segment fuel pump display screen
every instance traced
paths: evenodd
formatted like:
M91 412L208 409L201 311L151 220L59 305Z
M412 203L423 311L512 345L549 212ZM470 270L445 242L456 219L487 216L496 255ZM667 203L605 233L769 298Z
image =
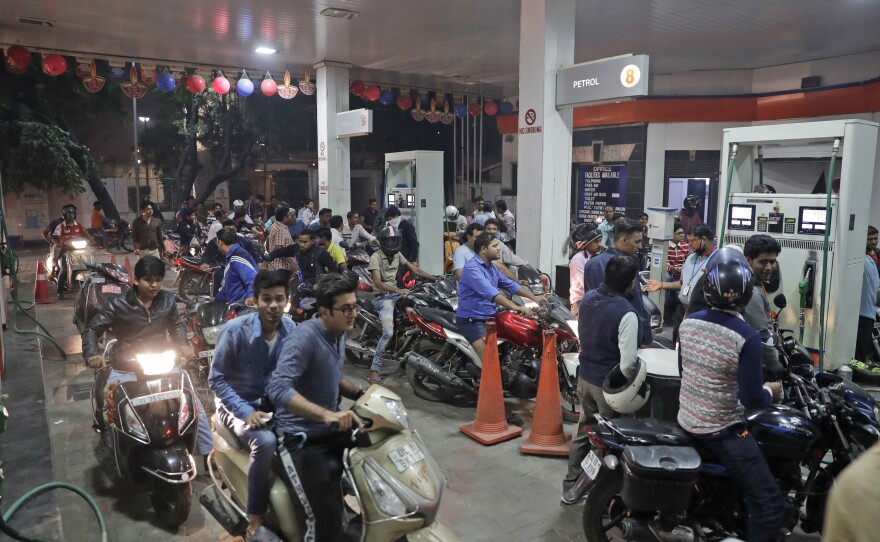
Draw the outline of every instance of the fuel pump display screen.
M813 207L801 206L799 209L798 233L808 235L825 235L826 207Z
M392 193L387 195L387 205L390 206L395 206L396 204L396 195Z
M729 209L728 228L732 230L749 230L751 231L755 229L755 219L756 209L755 205L730 204Z

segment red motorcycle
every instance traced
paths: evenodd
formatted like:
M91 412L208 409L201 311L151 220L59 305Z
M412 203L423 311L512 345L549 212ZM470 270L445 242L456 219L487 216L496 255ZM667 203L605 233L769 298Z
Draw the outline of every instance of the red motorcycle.
M578 344L576 319L554 294L548 294L548 299L535 309L533 318L526 317L517 312L502 310L495 314L502 383L504 391L515 397L530 399L536 397L542 350L542 331L546 326L555 329L557 340L557 359L563 416L566 421L577 421L579 414L579 399L577 393ZM478 389L482 368L482 361L468 341L458 332L454 313L437 309L416 306L406 309L409 319L429 336L441 341L422 341L414 353L407 357L406 375L416 394L425 400L446 402L463 392L475 395Z

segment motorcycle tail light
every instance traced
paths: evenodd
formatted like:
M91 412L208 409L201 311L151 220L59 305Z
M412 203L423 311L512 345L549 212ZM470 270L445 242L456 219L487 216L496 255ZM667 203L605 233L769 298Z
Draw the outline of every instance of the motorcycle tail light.
M231 309L225 318L226 321L234 319L236 316L236 311Z
M550 291L550 287L549 280L546 276L542 275L540 277L543 287L544 292L546 293Z
M602 440L596 432L592 426L586 425L584 429L587 436L593 445L600 451L601 455L605 455L607 448L606 444Z
M373 291L373 287L369 284L368 283L363 281L359 281L358 284L358 290L360 291L369 292Z

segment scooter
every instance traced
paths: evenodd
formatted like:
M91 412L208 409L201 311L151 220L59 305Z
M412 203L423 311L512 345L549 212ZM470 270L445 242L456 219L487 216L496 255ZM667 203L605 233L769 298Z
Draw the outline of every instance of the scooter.
M149 484L151 503L160 522L169 529L175 529L186 521L190 511L192 494L191 484L197 473L192 455L197 429L198 408L194 390L188 374L178 369L178 355L167 343L121 345L115 339L108 342L103 353L108 367L96 370L92 396L95 429L112 458L118 475L141 484ZM109 371L109 367L133 374L133 379L105 386L102 371ZM97 400L98 396L103 396L103 411Z
M346 505L354 498L357 504L348 506L346 540L360 540L366 542L391 542L401 540L412 542L454 542L459 539L436 518L445 481L441 471L416 431L410 429L406 409L398 395L380 385L372 385L351 409L364 421L364 430L356 429L344 434L343 476L351 482L354 494L345 496ZM246 504L249 451L247 445L225 427L215 415L213 456L217 465L217 471L209 464L209 473L213 483L201 495L200 502L217 521L233 536L242 535L247 525ZM298 517L294 501L299 484L286 474L293 464L283 435L278 435L277 459L273 469L270 494L269 527L289 542L304 541L303 518ZM301 440L299 445L306 446L322 437Z
M89 267L94 267L96 262L89 245L89 239L85 237L72 237L65 240L63 244L64 253L60 256L64 261L64 268L66 273L67 287L72 289L76 283L81 287L88 275ZM45 262L45 267L47 271L47 275L52 281L57 283L62 266L57 265L51 250Z
M116 264L104 263L99 266L89 266L90 272L78 294L74 306L73 322L81 335L93 318L97 314L115 298L124 296L130 289L131 279L123 266Z

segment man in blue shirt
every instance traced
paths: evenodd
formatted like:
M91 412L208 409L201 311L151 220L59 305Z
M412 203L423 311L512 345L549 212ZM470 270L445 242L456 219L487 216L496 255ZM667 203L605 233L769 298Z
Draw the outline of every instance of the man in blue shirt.
M453 271L456 279L460 279L465 264L475 256L474 245L475 240L484 230L483 226L477 223L471 223L466 227L465 231L462 235L463 239L461 244L455 251L453 255Z
M318 315L298 326L282 345L275 372L268 383L268 397L276 407L276 428L289 436L294 443L306 445L288 447L292 464L284 465L300 500L309 505L302 507L304 520L303 539L332 542L342 540L341 523L342 504L340 484L342 471L342 443L331 439L323 439L317 443L308 444L309 434L324 433L333 426L344 432L363 425L353 410L339 410L340 395L355 400L364 393L342 375L345 352L346 332L353 328L358 307L355 293L358 283L338 274L328 274L320 277L315 288Z
M475 256L465 264L458 283L459 303L456 315L456 322L460 332L471 344L480 359L483 358L485 347L485 322L495 314L497 304L509 310L520 312L527 316L531 316L531 309L526 306L519 306L505 296L499 289L539 303L541 298L534 296L530 290L505 276L492 263L500 258L500 241L490 234L485 232L477 236L474 245Z
M876 318L878 291L880 287L880 278L877 266L871 255L876 249L878 242L878 229L869 225L866 247L866 254L864 258L864 266L861 298L857 334L855 358L861 361L867 361L871 358L876 358L877 354L873 345L873 329Z
M215 297L215 300L230 303L252 301L253 293L253 283L257 267L251 255L242 247L238 243L236 234L232 230L224 228L217 233L217 246L219 251L225 258L225 265L220 289Z
M233 319L225 325L218 338L209 379L210 386L221 403L217 411L220 421L251 448L248 475L247 511L249 523L246 535L246 541L275 542L281 540L263 524L268 511L269 477L276 446L276 438L272 431L264 428L271 409L263 405L268 381L275 368L283 343L294 328L292 320L282 317L288 300L288 272L263 270L256 275L253 286L258 312Z
M614 231L614 244L603 252L591 258L584 267L584 294L595 289L604 282L605 270L608 263L613 257L624 255L635 257L642 246L642 228L640 224L624 219L616 224ZM653 343L653 337L649 321L649 315L645 309L638 277L636 277L633 288L624 295L631 302L639 321L639 345L649 345Z

